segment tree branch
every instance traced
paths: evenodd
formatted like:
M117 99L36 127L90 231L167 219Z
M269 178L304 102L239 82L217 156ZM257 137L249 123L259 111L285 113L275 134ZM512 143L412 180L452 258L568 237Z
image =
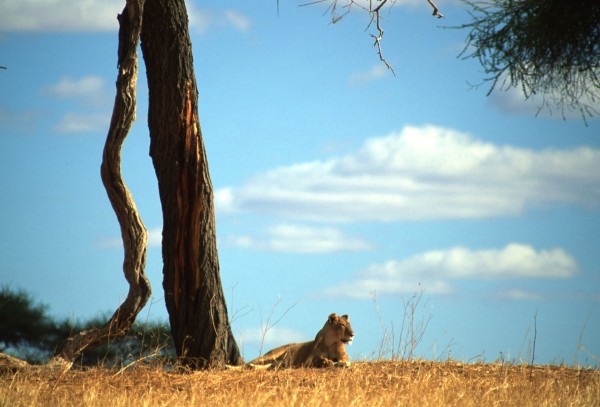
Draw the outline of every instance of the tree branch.
M136 317L146 303L151 294L150 284L144 272L146 257L147 233L139 215L130 192L124 182L121 173L121 148L135 119L136 111L136 84L138 72L137 51L141 28L144 0L127 0L126 6L118 18L120 24L119 37L117 92L111 121L104 150L101 170L102 180L120 225L124 248L123 272L129 285L129 291L126 298L113 315L102 327L81 332L69 338L50 363L61 363L64 369L68 369L76 358L87 348L126 334L131 329Z
M388 0L383 0L374 10L370 11L372 16L371 24L374 18L376 23L376 28L378 31L378 35L370 34L370 36L376 40L374 41L373 48L377 47L377 51L380 59L392 73L395 77L396 76L395 72L393 68L387 61L384 57L382 53L381 46L381 40L384 34L384 31L381 26L380 21L380 11L382 7L386 4ZM371 0L371 5L373 1Z
M381 44L383 38L384 32L381 22L381 11L385 5L391 4L390 8L394 6L397 0L369 0L368 7L357 0L342 0L344 11L338 14L338 0L315 0L302 4L299 6L306 6L326 2L330 3L325 12L331 13L331 23L334 24L341 20L350 13L351 9L355 6L370 14L370 21L366 30L375 22L376 33L368 34L374 39L373 48L376 48L380 61L384 63L394 76L396 75L392 66L383 55ZM436 5L432 0L426 0L433 9L432 15L438 18L445 18Z
M432 0L427 0L433 9L433 11L432 15L438 18L444 18L444 16L441 12L440 14L438 7L434 4Z

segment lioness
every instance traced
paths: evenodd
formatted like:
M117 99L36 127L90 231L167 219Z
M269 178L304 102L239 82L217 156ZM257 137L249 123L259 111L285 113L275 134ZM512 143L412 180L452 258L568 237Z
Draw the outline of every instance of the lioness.
M263 356L255 359L246 364L246 367L267 369L297 367L323 367L332 366L349 367L350 363L344 345L352 342L354 334L347 315L339 316L333 312L328 318L324 326L317 334L313 341L283 345L268 352Z

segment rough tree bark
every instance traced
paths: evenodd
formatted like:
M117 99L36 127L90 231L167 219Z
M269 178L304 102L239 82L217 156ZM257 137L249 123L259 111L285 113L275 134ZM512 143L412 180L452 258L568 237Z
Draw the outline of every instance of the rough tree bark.
M151 287L144 271L146 259L147 233L139 215L132 197L121 176L121 147L135 119L136 105L136 84L138 72L137 51L141 28L144 0L127 0L124 10L118 17L120 25L118 63L119 71L116 84L117 90L113 112L104 150L101 171L102 180L113 208L119 221L124 247L124 257L123 270L129 286L128 295L107 323L101 327L81 332L68 339L63 347L57 353L53 361L69 367L77 356L87 348L123 335L129 331L137 316L151 295Z
M192 47L188 29L188 18L184 0L152 0L145 5L141 38L141 46L146 67L149 92L149 104L148 121L151 141L150 150L158 182L163 215L163 284L172 333L178 356L184 365L194 368L220 367L224 364L241 364L243 361L231 330L221 283L216 243L215 216L212 187L198 115L198 94L193 65Z

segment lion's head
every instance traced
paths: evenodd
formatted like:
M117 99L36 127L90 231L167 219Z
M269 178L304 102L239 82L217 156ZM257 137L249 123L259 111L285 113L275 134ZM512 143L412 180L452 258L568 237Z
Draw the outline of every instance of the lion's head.
M341 342L345 344L350 344L352 341L354 336L354 332L349 321L348 315L339 316L333 312L329 317L323 328L319 333L319 335L323 334L326 342L329 343Z

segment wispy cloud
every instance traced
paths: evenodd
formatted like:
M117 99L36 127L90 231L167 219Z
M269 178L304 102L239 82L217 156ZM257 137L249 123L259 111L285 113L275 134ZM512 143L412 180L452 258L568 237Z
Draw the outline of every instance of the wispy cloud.
M260 344L262 342L264 346L269 347L262 350L264 355L270 348L270 347L277 346L309 340L299 331L289 328L275 326L271 328L264 333L261 327L245 328L240 330L239 336L235 337L244 343Z
M122 240L120 238L118 239L115 238L111 239L101 239L95 242L95 246L99 248L104 249L110 250L122 248L123 246Z
M64 32L75 31L82 32L105 31L116 31L118 27L117 14L123 10L124 2L120 0L80 0L76 1L62 0L5 0L0 3L0 31L25 31Z
M369 70L360 72L356 72L350 75L349 80L350 85L356 86L363 85L376 80L384 78L388 75L393 75L391 71L382 63L377 64L372 66Z
M572 119L581 120L582 116L580 111L565 105L563 109L551 103L555 99L560 101L560 97L555 98L549 97L546 104L544 102L544 96L540 94L536 94L526 97L522 87L518 86L503 89L497 88L489 95L489 100L492 105L502 111L510 114L535 116L558 119ZM594 101L587 97L579 100L584 104L592 108L597 112L600 112L600 98Z
M105 80L101 77L94 75L90 75L79 78L63 77L57 83L47 86L42 91L42 95L56 99L72 102L73 106L76 111L67 111L53 130L62 134L78 134L96 132L107 132L110 121L110 111L111 95L107 88Z
M537 251L530 246L513 242L502 249L472 250L462 247L425 252L402 260L397 260L372 265L357 274L355 279L326 290L323 294L335 297L370 298L374 291L379 295L413 293L423 289L429 294L447 294L454 291L453 282L461 280L504 280L527 279L562 279L571 278L579 272L579 268L573 257L560 248ZM505 297L525 299L525 291L511 290Z
M207 10L197 7L194 2L189 2L186 4L188 16L190 32L194 33L203 34L207 32L211 27L213 18L211 14Z
M117 16L123 10L125 2L121 0L3 0L0 4L0 32L84 32L117 31L119 26ZM213 28L220 27L231 27L236 30L246 32L251 28L251 20L239 11L231 9L214 13L196 6L194 1L186 1L191 31L202 34Z
M158 247L158 248L162 247L162 227L159 227L148 230L148 246L151 247Z
M110 100L111 95L106 85L106 81L102 77L95 75L89 75L77 79L66 77L61 78L58 82L45 88L42 93L45 95L61 99L71 100L88 105L97 106L105 106Z
M61 134L80 134L87 133L106 132L108 129L111 115L103 113L81 113L67 112L62 118L60 122L54 127L55 131Z
M218 10L219 11L205 9L197 7L194 2L188 2L187 7L190 25L190 29L192 33L205 34L214 29L232 28L237 31L242 32L246 32L250 31L252 24L251 19L245 14L238 10L234 9Z
M305 162L275 169L259 174L240 187L231 187L218 190L215 196L218 210L222 213L248 212L288 218L326 222L391 221L406 220L486 218L518 215L531 207L558 203L597 207L600 200L600 150L590 147L537 150L498 145L476 139L467 134L437 126L405 127L401 132L370 139L356 152L324 161Z
M40 116L39 112L32 110L28 110L20 111L8 106L0 106L0 127L6 130L29 133L33 132L36 126L39 115Z
M147 231L148 235L148 240L147 244L149 248L160 248L162 245L162 227L156 227ZM97 247L104 249L119 249L123 248L123 243L122 238L118 237L110 238L100 239L97 243Z
M313 227L295 224L279 224L268 229L266 236L250 236L246 235L238 236L231 236L226 239L227 243L237 247L258 250L294 253L325 253L345 251L358 251L371 249L372 245L364 240L346 235L338 229L329 227Z
M512 300L535 301L539 301L545 299L541 293L515 288L499 292L496 296L498 299L507 300Z
M232 9L224 10L224 17L227 22L232 26L239 31L244 32L248 32L251 28L252 24L250 18L241 12L237 10Z

